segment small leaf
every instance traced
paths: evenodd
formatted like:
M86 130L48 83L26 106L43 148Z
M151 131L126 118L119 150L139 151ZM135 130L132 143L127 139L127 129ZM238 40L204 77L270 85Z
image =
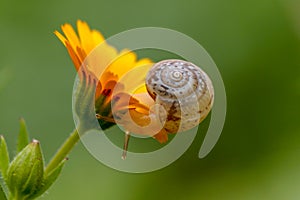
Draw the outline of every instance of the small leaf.
M17 150L18 152L22 151L22 149L28 145L29 141L28 131L27 130L25 121L22 117L20 120L20 129L18 139L17 146Z
M5 193L0 183L0 200L7 200Z
M34 198L38 198L36 197L40 196L47 191L50 187L56 180L60 174L64 165L67 160L68 159L64 159L57 167L48 174L46 174L42 184L42 188L32 197Z
M8 152L7 147L5 140L3 136L0 136L0 170L4 179L6 179L7 173L7 171L9 164L10 161Z

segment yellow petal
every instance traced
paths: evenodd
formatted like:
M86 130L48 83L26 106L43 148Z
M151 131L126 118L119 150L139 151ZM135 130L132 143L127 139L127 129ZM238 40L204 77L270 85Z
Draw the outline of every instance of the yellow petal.
M117 54L117 50L114 48L108 45L101 45L96 47L87 57L85 61L85 65L87 65L90 71L94 73L99 78L104 75L103 74L109 65L116 56ZM101 83L103 84L102 80Z
M149 59L147 58L143 58L145 59L142 59L136 62L135 65L136 67L146 65L151 63L153 62Z
M91 33L91 31L87 23L80 20L78 20L77 23L78 34L80 39L81 45L81 47L85 50L86 54L89 54L97 45L98 44L94 43L93 37Z
M137 58L135 53L131 52L128 50L123 50L119 55L114 58L116 60L111 60L113 61L109 66L107 70L113 72L120 77L128 71L135 67L135 63Z
M65 46L67 44L65 44L67 40L62 34L57 31L54 31L54 33Z
M147 92L145 85L145 78L149 70L152 66L152 63L148 64L146 64L141 66L135 67L134 66L131 70L124 72L126 73L122 75L124 76L119 77L119 83L121 83L125 86L124 91L128 93L135 94L139 93L143 93Z
M97 45L105 41L105 39L103 35L99 32L94 30L92 30L92 34L91 32L92 36L93 39L95 45L96 43Z
M76 49L77 46L80 46L80 42L78 38L76 33L73 28L70 24L65 24L61 26L61 28L66 37L73 49Z

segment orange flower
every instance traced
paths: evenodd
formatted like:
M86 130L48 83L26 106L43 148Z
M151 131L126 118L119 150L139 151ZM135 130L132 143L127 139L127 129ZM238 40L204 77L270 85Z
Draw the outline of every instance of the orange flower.
M95 110L102 128L107 128L115 124L116 121L124 126L125 130L139 134L154 136L160 142L165 142L168 138L167 133L164 129L158 128L162 126L158 122L154 122L151 116L151 105L155 104L146 91L145 85L135 94L131 94L123 90L126 85L130 85L130 82L120 82L120 78L133 69L140 66L146 65L150 66L151 60L146 58L138 60L135 53L125 49L119 52L113 47L106 42L102 34L95 30L91 30L86 22L78 20L77 25L78 35L70 24L65 24L61 26L64 36L56 30L54 33L65 46L78 72L82 65L83 65L98 78L98 83L95 95ZM145 78L145 69L143 72L134 76ZM141 131L138 127L148 127ZM132 126L132 119L137 126ZM144 68L149 70L149 67ZM114 96L112 93L114 89Z

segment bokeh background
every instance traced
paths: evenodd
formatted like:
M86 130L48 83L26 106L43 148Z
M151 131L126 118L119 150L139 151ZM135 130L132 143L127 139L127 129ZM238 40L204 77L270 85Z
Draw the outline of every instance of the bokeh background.
M45 1L33 0L0 0L0 131L7 139L11 155L14 155L15 140L18 133L18 118L22 116L26 119L32 137L41 140L47 161L74 128L71 105L71 98L73 83L76 73L64 47L53 34L54 30L59 29L61 24L68 22L74 25L78 18L87 21L92 28L99 30L107 37L131 28L147 26L155 26L169 28L185 33L202 44L214 59L223 77L226 88L228 103L227 119L220 139L211 153L205 158L200 160L197 156L204 134L200 131L195 141L185 154L173 164L161 170L145 174L129 174L116 171L105 166L93 158L85 149L81 143L77 145L57 182L41 199L50 200L71 199L75 200L88 199L119 199L128 200L137 199L234 200L270 199L275 200L300 200L300 80L300 2L296 0L248 0L244 1L230 0L197 0L183 1L167 0L163 1L153 0L149 1L91 0L82 1L60 0ZM210 120L206 120L201 126L200 130L204 130Z

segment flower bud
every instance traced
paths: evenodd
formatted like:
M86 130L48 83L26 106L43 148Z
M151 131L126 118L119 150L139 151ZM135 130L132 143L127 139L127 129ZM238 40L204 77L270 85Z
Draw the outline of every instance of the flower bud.
M34 140L26 146L21 152L19 152L10 165L7 172L7 185L11 193L12 197L20 199L29 199L37 193L42 187L43 178L44 172L44 164L42 152L40 146L39 141Z

